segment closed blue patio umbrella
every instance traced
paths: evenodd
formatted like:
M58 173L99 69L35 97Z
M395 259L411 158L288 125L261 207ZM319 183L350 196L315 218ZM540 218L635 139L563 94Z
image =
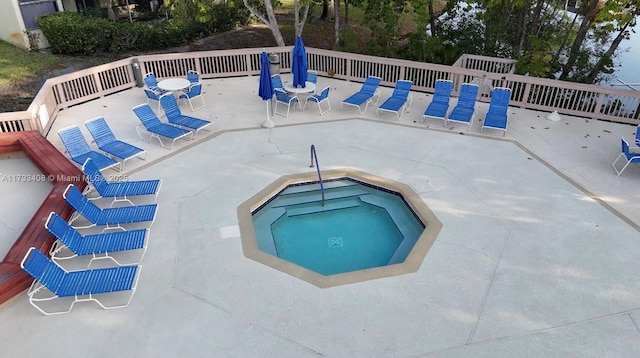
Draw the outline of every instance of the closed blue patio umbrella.
M292 59L293 87L305 87L307 79L307 57L306 52L301 36L297 36L295 42L293 50Z
M267 117L266 121L261 125L266 128L271 128L275 126L274 122L269 118L269 103L272 97L273 97L274 91L271 80L270 68L270 64L269 59L267 53L263 51L260 58L261 69L260 74L259 86L258 95L266 102L267 108Z

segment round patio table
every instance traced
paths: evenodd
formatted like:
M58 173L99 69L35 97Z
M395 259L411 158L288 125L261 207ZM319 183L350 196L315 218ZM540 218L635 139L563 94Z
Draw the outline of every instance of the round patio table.
M313 83L308 81L305 83L305 87L295 87L291 84L287 83L285 83L283 87L285 91L289 93L300 94L311 93L315 91L316 87L317 86Z
M160 89L173 92L175 95L180 92L189 87L190 83L188 79L182 78L170 78L159 81L157 85Z

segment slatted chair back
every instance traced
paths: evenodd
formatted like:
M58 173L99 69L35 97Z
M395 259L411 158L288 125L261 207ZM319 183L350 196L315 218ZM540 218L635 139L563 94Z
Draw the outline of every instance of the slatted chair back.
M157 88L158 84L158 81L156 77L153 73L147 73L145 76L144 81L147 86L148 87L154 89L152 88Z
M38 250L32 246L27 252L21 263L21 267L35 279L50 290L59 296L63 296L58 292L65 278L66 272L59 266L54 263Z
M101 196L105 192L108 185L108 181L106 179L102 174L99 169L92 160L88 158L83 165L82 170L87 179Z
M315 97L319 100L317 101L322 101L328 98L331 87L329 86L326 87Z
M506 116L507 114L509 102L510 101L511 91L509 88L496 87L491 91L491 96L490 105L488 111L490 113L494 113L497 115L501 115Z
M45 228L53 235L57 238L63 240L65 245L71 248L73 248L78 244L82 242L82 235L69 225L67 221L54 212L51 212L45 223Z
M192 83L196 83L200 82L200 75L198 71L193 70L189 70L187 73L186 77L188 81Z
M96 118L85 122L85 125L98 146L99 148L106 145L118 141L108 125L104 117L98 117Z
M275 91L274 91L276 95L276 99L280 102L287 104L289 104L292 99L285 91L276 89Z
M160 97L160 102L166 116L170 123L171 122L178 118L182 117L183 115L179 107L176 99L172 93L166 93Z
M94 223L98 222L102 210L97 206L88 200L73 184L69 184L65 190L63 194L63 198L79 213L91 222Z
M189 98L193 98L201 95L202 93L202 84L200 83L194 83L189 87L189 91L186 93Z
M81 132L78 126L74 125L59 130L58 133L60 138L67 150L69 154L72 158L77 157L88 154L92 151L84 137Z
M408 98L412 85L411 81L404 80L401 80L397 81L396 85L392 94L392 97L404 98Z
M478 94L479 86L476 84L466 83L462 83L461 87L457 105L455 106L459 106L462 108L470 108L475 109L476 99Z
M158 125L163 124L148 104L142 104L133 108L134 112L140 120L144 127L148 129Z
M155 91L151 89L147 88L145 88L143 89L149 101L150 100L156 100L156 102L159 98L159 94Z
M365 80L360 91L361 92L373 96L377 90L378 87L381 82L381 78L373 76L368 76Z
M626 139L622 138L621 141L621 146L622 152L626 158L632 162L639 162L640 164L640 154L638 153L631 153L630 151L630 147Z
M432 102L448 104L450 99L453 86L453 82L449 80L437 80L435 85L433 97Z
M318 107L321 115L332 109L328 98L331 87L327 86L317 95L315 95L308 97L307 101L305 104L305 108L307 103L312 102L318 103ZM323 109L322 106L323 103L326 103L326 109Z
M276 89L280 89L284 88L283 83L280 76L276 74L271 76L272 86L274 90Z

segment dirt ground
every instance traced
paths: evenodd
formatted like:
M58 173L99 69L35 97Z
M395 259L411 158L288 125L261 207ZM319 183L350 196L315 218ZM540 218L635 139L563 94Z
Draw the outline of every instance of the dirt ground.
M83 57L63 56L63 67L39 74L18 86L10 88L0 86L0 112L8 112L23 111L27 109L42 86L47 79L93 66L96 66L96 57ZM187 46L156 51L154 53L188 52L244 48L267 47L276 46L276 42L267 26L261 25L249 25L239 29L217 34L206 38L197 40ZM304 34L305 46L327 49L333 48L332 22L328 21L317 24L323 31L315 31ZM107 55L97 55L99 61L105 63L121 58L131 57L142 53L128 53L117 56ZM283 33L287 44L293 44L293 35L288 36ZM331 34L329 37L321 34Z

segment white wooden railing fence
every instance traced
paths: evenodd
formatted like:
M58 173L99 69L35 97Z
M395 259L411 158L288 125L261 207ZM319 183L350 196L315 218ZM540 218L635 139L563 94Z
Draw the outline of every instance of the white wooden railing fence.
M369 75L382 77L382 85L393 86L398 79L413 80L412 90L432 94L436 79L450 79L455 83L453 96L457 96L460 83L471 82L481 84L480 101L488 102L491 87L507 87L512 89L511 106L550 112L556 110L560 113L581 117L631 124L640 124L640 92L624 89L567 82L513 74L514 60L465 55L453 66L449 66L369 56L307 47L308 67L327 77L330 72L334 78L361 82ZM22 112L0 113L0 132L35 130L45 133L51 126L60 110L98 98L135 87L137 83L133 64L137 63L142 75L152 71L158 78L184 76L189 69L198 70L204 79L258 75L260 71L259 55L263 50L279 55L281 73L290 72L292 47L285 47L257 48L149 55L128 58L53 78L47 80L27 110Z

